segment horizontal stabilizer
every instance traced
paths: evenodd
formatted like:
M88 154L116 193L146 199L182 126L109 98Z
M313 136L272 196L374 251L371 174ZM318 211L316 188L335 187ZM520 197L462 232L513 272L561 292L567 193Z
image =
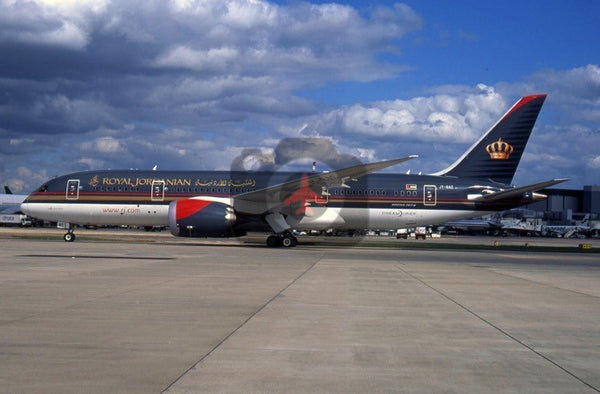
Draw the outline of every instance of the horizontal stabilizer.
M550 180L534 184L513 188L497 192L476 197L470 199L473 201L482 202L486 203L491 202L523 196L525 193L538 191L547 187L560 183L564 182L568 180L567 178L558 179Z

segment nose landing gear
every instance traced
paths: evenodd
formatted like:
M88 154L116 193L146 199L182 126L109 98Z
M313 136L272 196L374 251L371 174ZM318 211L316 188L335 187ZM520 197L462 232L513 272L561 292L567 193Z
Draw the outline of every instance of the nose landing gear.
M75 241L76 237L74 233L74 228L70 228L66 231L68 232L63 236L65 242L71 242Z

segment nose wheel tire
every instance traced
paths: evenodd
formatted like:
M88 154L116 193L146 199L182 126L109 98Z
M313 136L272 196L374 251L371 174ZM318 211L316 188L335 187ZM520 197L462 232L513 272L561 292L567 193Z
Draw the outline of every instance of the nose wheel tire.
M73 232L69 232L65 234L64 237L63 236L65 242L71 242L75 241L76 236L75 235Z

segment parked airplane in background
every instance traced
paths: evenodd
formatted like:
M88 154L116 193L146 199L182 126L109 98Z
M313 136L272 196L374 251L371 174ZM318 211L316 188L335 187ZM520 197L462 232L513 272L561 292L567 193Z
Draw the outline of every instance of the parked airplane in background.
M542 226L540 231L542 235L559 238L581 237L583 238L591 236L593 232L599 229L597 226L590 226L590 215L586 214L582 220L575 223L575 225L546 225Z
M0 213L5 214L13 214L17 213L21 211L20 205L27 197L27 195L19 194L13 194L9 187L6 184L4 187L5 194L0 194Z
M172 235L186 237L242 236L248 231L266 231L274 233L266 239L269 246L293 246L298 242L290 230L355 229L386 229L432 225L465 218L476 217L530 203L547 197L534 192L566 180L556 179L520 187L510 186L515 172L546 95L542 94L523 97L484 135L453 164L445 170L429 175L389 174L372 174L378 170L404 162L417 156L365 164L317 174L258 172L104 170L68 174L48 181L30 195L22 205L23 212L40 219L84 225L124 225L169 226ZM75 237L72 227L64 236L65 241L73 241Z
M500 221L495 218L490 219L478 218L474 218L472 219L466 219L456 220L444 223L439 229L442 233L451 234L486 235L492 235L500 232L502 226Z

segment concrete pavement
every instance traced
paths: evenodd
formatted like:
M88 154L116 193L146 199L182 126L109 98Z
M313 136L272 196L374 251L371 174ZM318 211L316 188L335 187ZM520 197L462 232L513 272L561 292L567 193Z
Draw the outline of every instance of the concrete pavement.
M350 248L303 247L292 249L273 249L220 242L211 246L204 243L78 242L0 239L0 391L7 392L245 392L597 392L600 387L600 264L597 255Z

